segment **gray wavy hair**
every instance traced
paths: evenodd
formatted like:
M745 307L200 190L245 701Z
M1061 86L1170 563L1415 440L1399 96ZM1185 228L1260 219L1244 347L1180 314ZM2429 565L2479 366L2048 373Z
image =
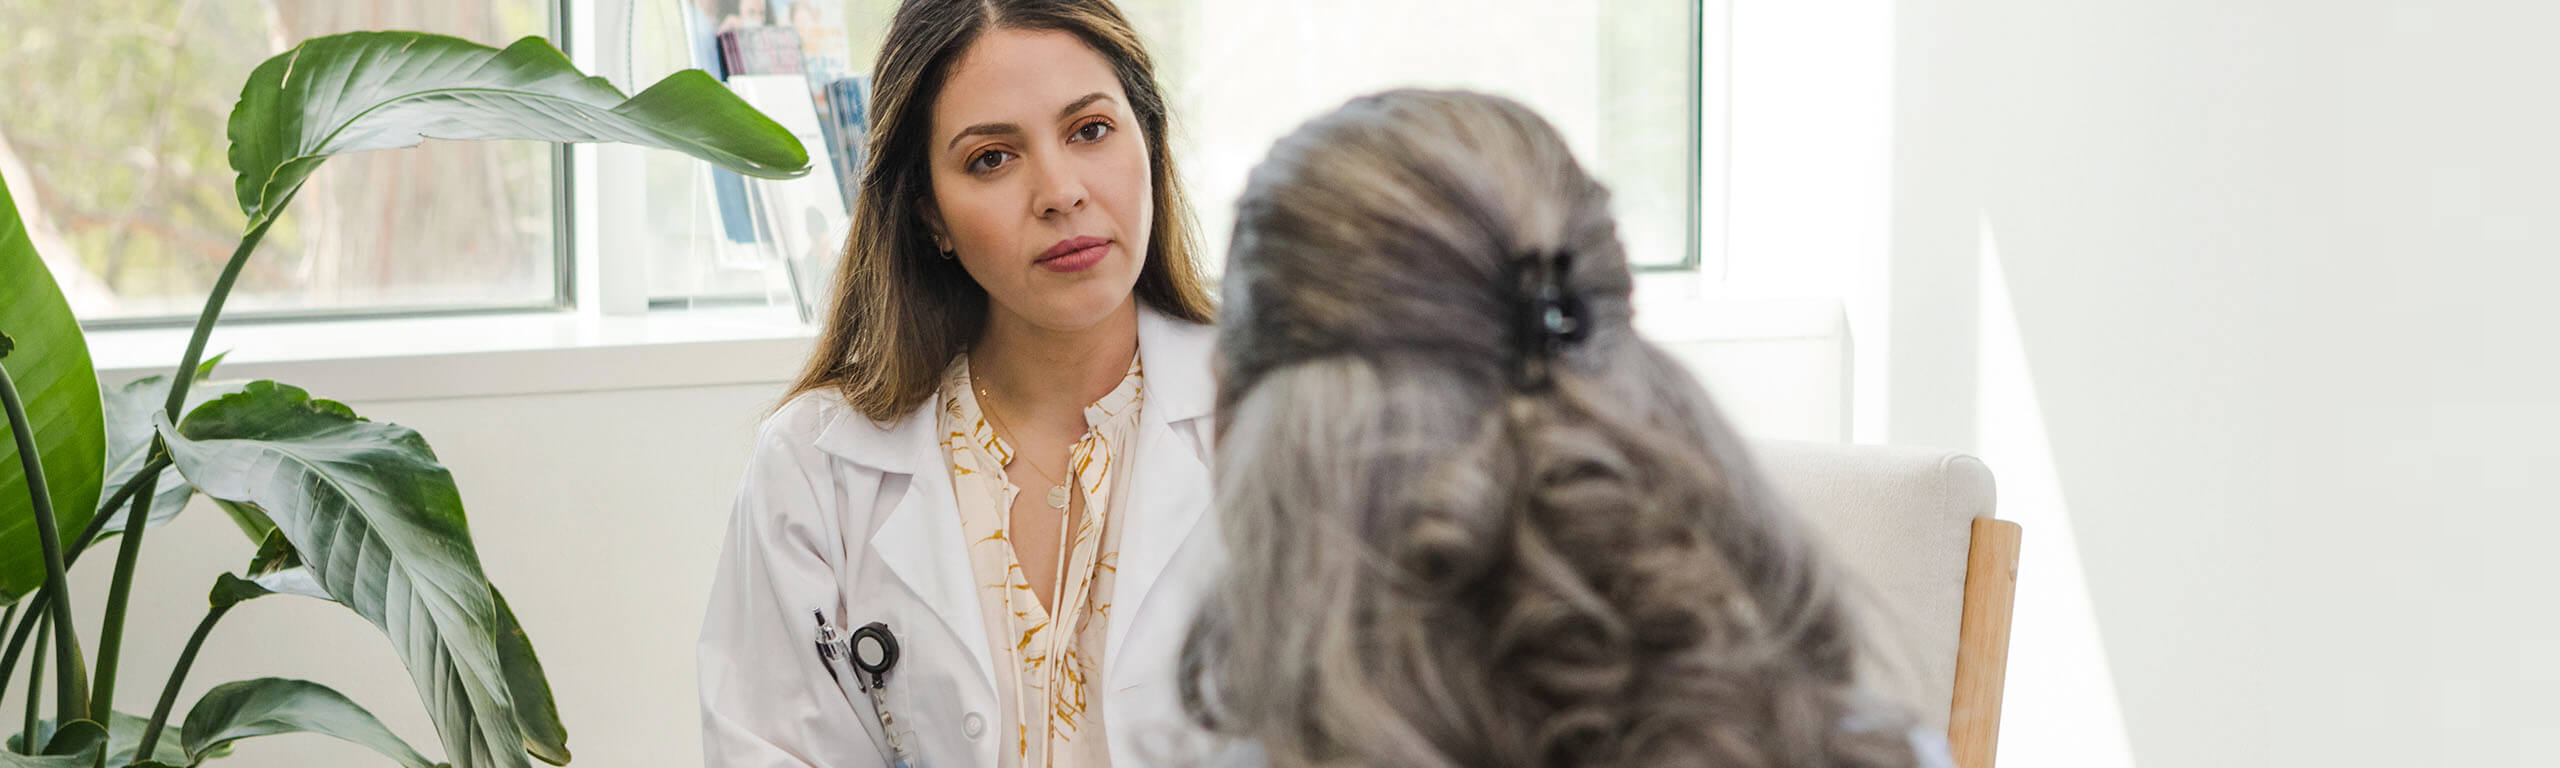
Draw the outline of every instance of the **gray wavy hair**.
M1294 131L1251 174L1239 210L1224 286L1215 479L1230 567L1203 605L1181 657L1184 708L1213 733L1257 746L1270 766L1909 766L1914 759L1901 712L1860 690L1861 648L1836 579L1756 474L1734 435L1683 367L1630 329L1631 277L1603 187L1581 169L1551 125L1517 102L1481 94L1406 90L1362 97ZM1556 353L1549 387L1518 387L1520 297L1509 275L1522 254L1572 253L1560 284L1583 301L1587 337Z

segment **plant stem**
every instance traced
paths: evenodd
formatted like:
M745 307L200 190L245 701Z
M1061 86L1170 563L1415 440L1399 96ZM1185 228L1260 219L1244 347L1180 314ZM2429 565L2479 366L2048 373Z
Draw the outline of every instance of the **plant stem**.
M0 616L0 628L15 623L16 628L10 632L5 653L0 653L0 689L5 689L14 674L15 667L31 631L36 628L38 616L46 611L51 593L40 589L19 603L10 605L6 616ZM105 502L82 533L67 549L64 556L66 569L74 566L91 542L101 535L107 522L113 519L110 513L125 502L140 485L142 476L155 474L170 465L164 454L148 463L137 475ZM21 606L29 607L29 612L23 616L17 614Z
M5 689L14 674L16 664L24 650L29 635L36 627L36 618L47 609L50 594L40 589L25 599L8 607L6 615L0 617L0 627L16 626L9 636L5 653L0 653L0 689ZM150 462L101 506L81 535L72 542L65 552L65 569L75 566L89 544L101 535L106 524L113 519L111 512L128 500L141 483L141 476L157 473L170 465L164 454ZM22 606L31 609L23 617L18 614Z
M178 369L172 376L171 390L163 409L173 421L181 415L186 395L194 380L212 329L232 288L247 260L285 206L289 204L297 190L280 200L268 217L259 221L243 238L208 295ZM155 435L154 456L164 449Z
M22 653L26 650L26 643L30 636L38 627L38 617L46 615L49 607L49 592L38 591L24 602L30 607L27 613L17 618L16 627L11 633L4 654L0 654L0 690L4 690L14 673L15 666ZM40 657L35 663L42 664Z
M110 722L118 661L134 566L138 563L141 540L156 480L155 476L145 480L135 496L120 543L117 562L106 606L106 618L101 627L97 676L91 687L94 693L89 712L89 718L102 723ZM151 449L158 452L162 447L156 438Z
M33 430L17 390L5 367L0 367L0 406L5 408L29 486L35 513L37 527L47 569L45 589L56 597L51 603L57 644L67 648L76 646L76 640L71 637L71 611L69 606L66 567L41 461L36 449ZM66 721L87 711L86 702L80 700L79 686L68 684L68 678L74 675L70 653L57 654L58 671L66 682L57 685L57 721Z
M47 637L39 632L34 651L36 662L32 667L26 694L27 705L25 712L21 743L21 754L40 754L42 747L37 741L37 729L39 721L35 702L40 694L44 676L42 662L48 651ZM39 627L50 623L49 616L39 620Z
M9 682L15 666L31 635L50 638L51 634L38 634L52 626L49 609L51 592L40 590L26 600L27 612L17 617L17 626L10 634L5 653L0 653L0 690L4 690ZM31 676L41 675L41 667L47 651L39 650L30 664ZM76 685L85 683L85 677L76 674L68 680ZM71 635L72 648L77 649L76 632ZM35 711L32 699L29 704L31 714ZM72 663L77 666L78 660L75 656ZM85 690L80 695L85 699Z
M38 692L32 684L23 702L27 704L27 715L29 719L33 719L37 710L35 704L38 699ZM0 626L4 626L14 623L22 606L18 604L11 604L4 615L0 615ZM4 683L0 687L4 687Z
M15 616L16 628L10 633L5 652L0 652L0 689L6 688L30 634L37 626L37 618L47 610L51 593L40 588L24 600L9 607L9 616ZM75 566L88 544L101 534L113 508L121 505L141 483L140 478L145 475L154 474L170 465L164 454L150 463L101 507L99 514L94 515L91 523L66 551L64 556L66 569ZM28 606L28 613L19 617L16 612L21 605ZM0 617L0 626L9 625L13 619Z
M92 720L110 722L123 633L134 572L140 553L157 472L143 476L124 529L102 623L95 681L89 686L96 695L89 710ZM298 191L298 186L256 221L235 250L206 299L184 355L172 378L172 386L163 410L173 420L183 413L185 398L200 363L212 329L249 256ZM166 454L165 436L155 435L146 455L155 458Z
M159 472L172 464L166 453L157 455L103 503L79 536L75 538L65 551L66 567L74 565L79 557L104 531L106 525L114 519L112 513L130 499L143 483L146 477L156 477Z
M165 684L150 720L139 741L134 755L137 761L149 758L166 723L183 682L187 676L202 645L214 626L232 606L218 606L210 609L193 633Z

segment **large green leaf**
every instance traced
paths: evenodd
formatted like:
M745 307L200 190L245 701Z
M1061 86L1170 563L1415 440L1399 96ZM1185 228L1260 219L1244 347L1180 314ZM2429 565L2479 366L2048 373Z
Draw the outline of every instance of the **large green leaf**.
M50 731L43 739L45 743L41 753L45 755L64 756L94 756L109 745L110 735L104 726L92 720L84 719L73 719L69 724Z
M147 450L154 432L153 416L164 405L169 387L168 375L162 374L138 379L108 392L103 400L109 462L102 493L110 493L126 484L147 462ZM156 490L147 525L157 526L177 516L192 496L195 489L175 473L163 473L155 485ZM221 361L219 356L200 365L195 383L190 387L184 412L190 413L204 403L241 390L247 380L208 381L212 368ZM102 529L102 536L123 531L126 517L119 510Z
M500 619L495 639L528 753L553 765L567 765L572 759L566 745L566 731L534 647L503 595L493 587L490 592ZM226 607L267 595L290 594L327 600L332 598L322 590L308 567L304 567L281 532L266 537L249 569L250 578L221 573L208 598L214 607Z
M174 765L193 765L216 755L238 740L260 736L305 732L326 735L372 749L406 768L431 768L436 765L388 729L376 717L341 694L322 685L300 680L266 678L225 683L207 692L188 712L183 728L183 753L178 761L160 758L167 753L155 747L155 759Z
M583 76L557 48L537 36L520 40L503 51L457 38L409 32L358 32L314 38L266 61L252 73L229 121L230 163L238 175L235 194L253 222L277 215L275 210L329 155L415 146L423 139L526 139L559 142L609 141L675 150L754 177L790 178L808 171L808 152L790 133L700 70L684 70L629 98L603 79Z
M96 760L96 754L94 750L83 754L52 756L32 756L17 754L12 752L0 751L0 768L91 768Z
M325 600L332 600L319 585L316 577L306 568L294 568L250 579L246 579L227 573L218 575L216 586L210 591L209 600L215 607L226 607L260 597L279 594L297 595Z
M529 765L497 641L499 613L472 545L458 490L423 438L407 428L364 421L340 403L313 399L298 388L261 380L195 410L181 429L162 416L158 424L178 469L201 491L215 498L254 505L273 521L326 594L384 630L409 671L453 763L464 768Z
M34 444L43 466L56 525L67 539L87 525L98 503L106 456L103 411L100 392L83 333L50 272L33 249L5 183L0 183L0 332L14 341L14 347L1 361L19 392L34 434ZM43 584L46 574L26 476L14 438L8 436L5 419L0 419L0 602L14 602Z
M533 645L502 594L493 587L491 593L497 607L500 621L496 638L503 668L507 677L519 725L523 730L527 752L552 765L567 765L571 761L565 725L560 718L550 687Z
M266 536L274 531L276 526L263 511L252 504L215 499L215 504L225 511L227 515L244 534L252 540L264 540Z
M142 733L147 727L147 718L116 711L111 719L106 738L107 766L124 766L135 762L134 755ZM187 765L201 760L190 758L186 750L173 738L163 738L154 748L150 761L173 765ZM54 749L55 724L50 719L38 722L37 741L48 744L48 751L77 751L79 744L64 744L62 749ZM13 731L6 741L10 751L20 749L21 737ZM74 721L85 725L92 721Z

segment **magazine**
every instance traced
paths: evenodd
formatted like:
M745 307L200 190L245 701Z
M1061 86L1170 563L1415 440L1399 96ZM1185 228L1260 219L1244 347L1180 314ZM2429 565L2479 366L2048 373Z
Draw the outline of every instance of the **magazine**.
M851 62L839 4L825 0L676 0L684 5L685 31L695 65L725 80L740 97L790 131L810 152L812 172L795 180L748 179L724 170L712 169L714 194L724 236L732 242L756 243L785 268L800 317L809 322L825 315L824 303L845 238L858 170L858 152L852 151L868 134L861 129L867 78L845 77Z

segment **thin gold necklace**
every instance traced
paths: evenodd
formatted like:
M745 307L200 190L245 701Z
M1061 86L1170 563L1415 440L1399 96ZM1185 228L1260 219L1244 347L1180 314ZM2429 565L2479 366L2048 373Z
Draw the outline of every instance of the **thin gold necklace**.
M1016 456L1050 484L1046 499L1050 507L1061 511L1058 550L1055 556L1051 599L1047 605L1053 617L1064 609L1063 600L1067 587L1064 576L1068 569L1067 559L1071 553L1069 543L1073 533L1067 529L1070 496L1066 485L1058 482L1027 455L1017 451ZM1003 433L1014 433L992 407L990 390L981 387L976 390L980 399L981 411L995 421L995 426Z
M1053 475L1041 467L1025 453L1017 452L1017 456L1049 485L1045 500L1051 508L1062 510L1067 509L1071 497L1067 485L1058 481ZM992 404L992 392L981 386L977 391L981 401L982 411L995 421L997 428L1004 433L1017 435L996 412Z

